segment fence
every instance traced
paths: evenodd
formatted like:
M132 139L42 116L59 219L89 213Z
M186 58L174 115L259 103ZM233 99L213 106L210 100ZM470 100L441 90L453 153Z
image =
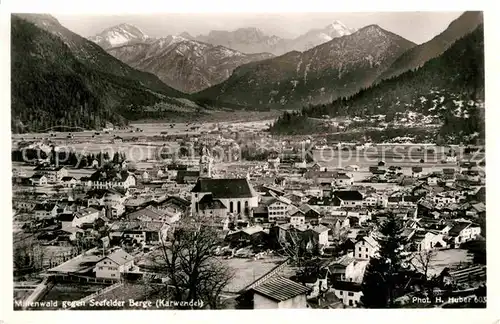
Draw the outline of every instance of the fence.
M122 286L123 284L123 282L118 282L110 286L108 286L90 295L83 298L76 302L76 304L80 304L78 303L84 304L94 298L100 295L108 292Z

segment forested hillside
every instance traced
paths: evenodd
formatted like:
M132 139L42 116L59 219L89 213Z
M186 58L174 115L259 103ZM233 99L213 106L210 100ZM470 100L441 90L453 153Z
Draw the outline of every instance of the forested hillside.
M325 115L332 117L341 116L361 116L379 114L393 114L397 112L413 111L422 113L426 115L436 115L440 117L443 123L441 130L441 135L452 137L466 137L472 134L476 136L484 136L484 38L482 24L476 30L455 43L442 55L428 62L421 68L415 71L410 71L388 80L382 82L375 86L365 89L350 97L338 99L329 104L307 107L303 108L299 116L284 116L278 119L271 129L275 133L286 133L288 129L294 129L298 119L312 117L320 118ZM305 122L301 121L300 126Z
M163 91L156 92L147 87L140 81L91 68L79 60L61 38L36 26L32 23L13 15L11 22L11 96L12 100L11 111L12 132L21 132L43 131L56 126L65 126L87 128L100 128L107 121L117 124L125 124L131 116L140 117L138 113L144 111L146 107L154 107L160 111L184 105L181 99L167 97Z

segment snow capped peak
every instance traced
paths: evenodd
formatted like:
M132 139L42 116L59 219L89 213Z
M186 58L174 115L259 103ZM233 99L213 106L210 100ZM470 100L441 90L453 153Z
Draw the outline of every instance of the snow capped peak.
M327 26L326 25L326 29L332 29L339 30L343 29L348 30L350 29L344 24L338 20L334 20L332 23Z
M324 32L328 34L329 36L334 37L339 37L347 35L350 35L353 31L353 30L349 28L344 24L338 20L334 20L333 22L324 28Z
M89 39L106 48L111 47L119 46L132 41L144 41L149 37L145 34L137 27L127 23L121 23L121 24L110 27L104 30L100 33L94 36L89 38Z

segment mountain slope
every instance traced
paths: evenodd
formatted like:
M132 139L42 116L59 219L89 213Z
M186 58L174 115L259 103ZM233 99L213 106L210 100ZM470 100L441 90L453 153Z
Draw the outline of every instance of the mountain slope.
M302 124L304 119L309 117L336 116L364 116L377 114L392 115L398 112L404 113L415 112L440 120L442 125L439 134L444 139L450 142L466 142L484 138L484 41L483 26L479 25L473 32L456 41L453 45L440 56L429 61L418 70L406 72L394 78L383 81L350 97L336 100L329 104L305 108L299 116L281 118L272 126L272 131L278 133L287 133L296 128L296 123ZM303 132L315 132L312 128Z
M111 48L107 50L108 53L137 69L155 74L165 83L174 88L184 92L191 93L199 91L224 81L228 78L236 67L251 62L273 57L273 55L268 53L252 54L246 54L221 46L216 46L191 40L178 36L169 36L147 44L141 43Z
M140 71L133 68L110 55L98 45L74 33L63 26L53 16L42 14L16 14L15 16L19 17L33 23L38 27L51 33L63 41L69 48L77 60L88 67L90 69L129 79L138 81L148 88L166 95L176 97L185 97L186 95L169 87L152 74Z
M421 67L426 62L433 58L438 56L445 52L456 40L461 38L475 30L483 21L483 16L482 12L466 12L449 24L446 30L429 41L423 44L414 47L406 52L400 57L380 76L379 80L390 78L398 75L407 71Z
M273 108L296 108L305 105L331 101L338 97L351 95L363 88L370 86L375 79L400 55L415 44L399 36L389 32L375 25L370 25L350 35L338 38L302 53L296 51L274 58L237 67L229 79L220 84L200 92L195 96L252 107Z
M87 38L100 46L104 49L106 49L126 44L126 43L143 42L148 38L140 29L134 26L129 24L124 23L105 29L100 33L94 36Z
M100 128L108 121L118 124L125 124L127 120L144 116L152 116L159 117L167 115L173 111L177 114L180 109L194 104L186 99L167 97L164 92L156 92L139 81L92 68L91 63L76 56L74 50L55 33L51 33L16 15L12 15L11 24L11 96L12 100L11 113L12 132L21 132L45 131L52 127L58 126L88 128ZM98 48L96 59L108 55L107 62L120 62L117 66L124 65L124 74L134 75L134 70ZM158 80L160 88L170 89L164 85ZM40 23L44 23L42 17L38 17ZM137 71L141 75L150 75Z

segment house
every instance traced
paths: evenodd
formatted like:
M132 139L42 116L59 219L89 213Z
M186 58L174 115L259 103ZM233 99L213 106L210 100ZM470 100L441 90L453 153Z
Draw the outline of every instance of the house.
M191 211L193 215L197 215L200 210L199 204L202 198L207 194L211 194L213 198L221 201L223 205L227 207L230 214L250 216L251 208L258 207L258 197L252 186L246 178L236 179L223 179L199 178L191 192Z
M295 209L297 210L291 212L290 215L290 224L294 225L294 226L298 225L302 225L305 224L306 220L306 217L304 212L299 209Z
M334 185L338 187L342 187L351 186L353 185L353 177L345 173L338 173L334 178Z
M438 231L432 230L425 231L427 230L416 230L411 237L411 239L417 247L417 251L423 251L443 248L447 248L447 244L444 239L444 235Z
M148 207L141 208L125 216L128 221L153 222L160 222L168 224L172 224L176 222L180 219L180 213L172 212L171 210L159 209L152 206L146 206Z
M70 176L66 176L61 179L61 181L64 187L71 188L75 188L78 182L74 177Z
M347 254L340 257L334 261L329 263L328 268L333 282L334 281L352 281L354 277L355 262L355 258Z
M178 172L177 170L176 181L179 184L195 184L200 176L200 171L194 170L179 170Z
M347 207L351 207L362 206L363 204L363 196L359 191L355 190L341 190L339 191L334 191L333 194L334 199L333 197L334 205L336 206Z
M84 224L91 224L95 222L100 216L100 212L93 208L86 208L76 212L65 212L58 215L58 219L61 223L62 230L69 230L72 228L80 228Z
M455 196L453 192L443 192L435 194L431 199L434 201L435 204L453 204L457 203L456 194Z
M158 245L164 240L170 227L168 224L158 221L143 221L138 220L134 221L121 221L113 223L110 228L110 238L115 239L122 239L129 240L133 243L151 245Z
M214 197L210 194L208 194L203 196L199 202L199 215L207 217L212 217L221 218L226 217L228 212L228 208L223 204L221 200L212 198Z
M132 173L125 170L113 170L115 169L106 170L102 169L95 172L88 178L91 182L91 187L94 189L102 189L123 188L125 189L136 186L136 177Z
M149 203L148 204L158 209L163 210L171 210L175 213L179 213L183 214L188 211L190 210L191 203L187 200L177 196L169 196L165 198L160 200L155 200Z
M113 279L119 280L121 278L122 274L133 268L134 264L133 257L122 249L120 248L112 252L98 261L94 269L96 278Z
M35 206L33 210L35 215L36 219L40 220L43 219L48 219L53 218L57 216L57 211L58 207L57 204L53 203L40 203Z
M294 276L289 279L296 281L298 281L302 283L311 290L307 296L307 299L313 298L325 293L328 289L328 273L329 273L327 268L323 268L315 273L305 273L299 276Z
M305 216L305 222L313 225L317 225L319 223L319 219L321 215L318 211L308 204L304 204L299 207L299 210L303 212Z
M290 309L307 308L307 299L306 297L310 290L309 288L284 277L277 275L275 275L260 284L252 288L253 296L253 308L256 309Z
M18 200L18 199L13 200L13 208L21 212L30 212L34 210L38 203L35 201L23 199Z
M307 249L311 249L320 248L328 245L328 228L322 225L315 226L307 225L293 225L288 223L272 227L270 230L270 235L272 239L274 239L281 244L284 243L300 244Z
M35 170L35 174L41 174L46 176L48 181L48 183L59 183L63 177L69 176L68 175L68 170L62 166L52 166L40 165L36 167L35 166L34 172Z
M257 245L262 243L266 241L268 234L264 231L262 227L258 225L248 227L228 234L225 239L225 241L230 242L234 244L242 243L247 244L253 244Z
M258 206L253 208L253 213L252 211L254 221L258 223L267 223L268 221L269 216L268 212L267 205L263 204L264 203L259 203Z
M379 244L378 243L373 237L369 236L364 236L363 238L359 240L355 243L354 256L356 259L363 260L369 260L377 254L379 248Z
M311 298L308 299L308 307L312 309L334 309L345 308L345 306L340 299L335 296L334 292L330 291L327 291L326 293L318 295L317 297Z
M331 215L323 217L321 219L320 223L324 225L329 226L335 232L337 232L344 228L349 228L350 226L350 222L347 211L346 213L335 215Z
M470 241L476 238L481 234L481 230L480 226L470 222L456 222L450 229L444 233L449 237L450 243L457 247L461 244L465 242Z
M48 179L45 175L41 174L34 174L33 176L29 178L31 185L36 186L44 186L48 184Z
M16 178L19 177L26 177L27 175L25 170L21 168L17 169L18 168L13 168L12 171L12 177Z
M283 220L287 218L289 212L296 209L295 208L290 200L282 196L274 197L270 198L262 199L262 202L267 205L267 208L270 221Z
M353 307L357 307L360 302L362 294L362 289L361 284L352 282L340 281L334 281L331 288L335 294L345 305Z

